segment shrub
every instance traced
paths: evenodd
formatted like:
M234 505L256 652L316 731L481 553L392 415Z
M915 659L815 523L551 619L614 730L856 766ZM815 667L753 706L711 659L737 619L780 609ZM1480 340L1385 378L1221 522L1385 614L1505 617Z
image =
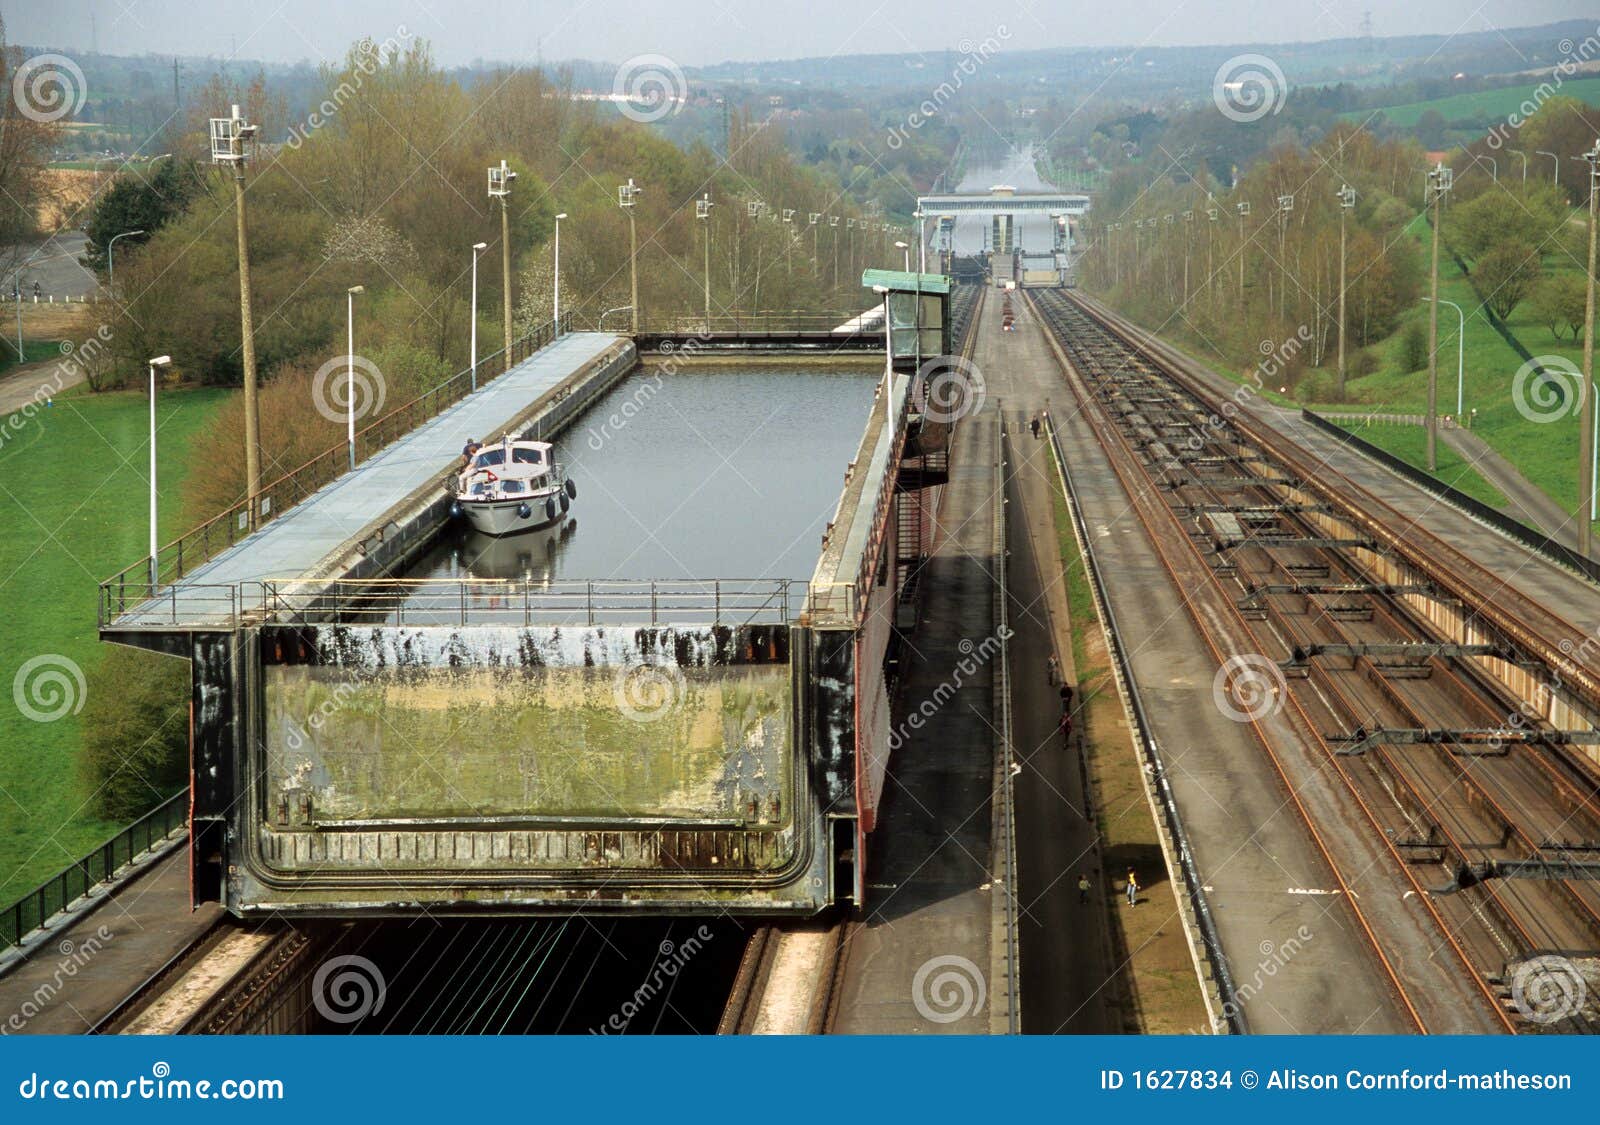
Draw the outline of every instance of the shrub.
M1399 360L1402 372L1408 373L1417 371L1425 367L1428 361L1428 335L1426 326L1419 320L1411 320L1401 332L1399 347Z
M80 773L98 815L111 820L132 820L183 787L187 783L189 674L187 661L117 645L108 646L104 659L89 672L84 710Z

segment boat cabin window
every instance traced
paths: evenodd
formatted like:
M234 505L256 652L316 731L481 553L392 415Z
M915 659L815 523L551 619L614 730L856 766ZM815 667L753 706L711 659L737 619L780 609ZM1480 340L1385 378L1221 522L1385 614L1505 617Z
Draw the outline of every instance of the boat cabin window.
M513 461L517 463L543 464L543 453L540 449L528 448L513 448Z
M475 467L498 466L504 464L505 456L503 448L484 450L476 455L473 463Z
M489 493L491 486L491 482L479 480L472 483L469 492L470 495L485 495Z
M508 479L501 480L501 490L503 495L518 495L523 494L525 490L523 481Z

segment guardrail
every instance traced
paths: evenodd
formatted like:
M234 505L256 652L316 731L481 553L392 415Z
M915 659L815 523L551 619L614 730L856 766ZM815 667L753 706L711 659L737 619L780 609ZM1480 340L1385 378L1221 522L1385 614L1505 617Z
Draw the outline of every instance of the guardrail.
M1081 504L1055 429L1052 414L1047 408L1044 423L1056 461L1057 472L1064 489L1074 531L1084 563L1097 613L1101 620L1116 679L1146 763L1151 783L1155 786L1166 828L1176 847L1186 891L1222 1003L1223 1014L1233 1032L1246 1035L1250 1029L1237 999L1236 987L1210 908L1201 876L1171 788L1163 758L1134 676L1130 656L1126 651L1093 546L1093 539L1082 515Z
M241 501L162 547L157 551L155 586L176 581L349 470L349 445L343 440L261 488L253 518L249 499ZM360 463L465 397L474 387L474 370L469 367L363 427L356 435L356 462ZM476 381L480 387L524 361L560 335L551 321L513 343L508 363L505 348L479 360ZM128 602L124 591L143 587L147 599L151 588L150 561L147 556L101 583L102 615L109 604L119 612L140 601ZM571 313L562 314L562 332L570 330Z
M356 624L431 625L592 626L788 624L794 607L788 579L575 580L444 578L388 579L297 578L242 582L235 585L194 583L158 588L151 597L149 584L126 584L119 592L139 616L131 623L150 628L187 626L226 629L255 624Z
M174 795L92 851L10 905L0 909L0 941L9 946L20 946L24 937L97 886L110 880L127 869L188 822L189 793L186 789Z
M1581 554L1535 529L1474 498L1312 411L1302 408L1302 417L1313 425L1428 491L1524 545L1548 560L1576 572L1590 581L1600 583L1600 563Z

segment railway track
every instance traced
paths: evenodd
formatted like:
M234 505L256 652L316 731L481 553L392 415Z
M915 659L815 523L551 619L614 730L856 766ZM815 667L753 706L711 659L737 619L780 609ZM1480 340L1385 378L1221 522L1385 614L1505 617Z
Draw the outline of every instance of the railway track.
M1417 1031L1591 1031L1594 1007L1582 1005L1582 973L1600 947L1600 777L1592 754L1596 712L1593 673L1562 660L1581 635L1553 612L1486 574L1457 548L1432 538L1217 397L1138 334L1059 292L1032 297L1056 344L1064 371L1143 524L1219 664L1219 706L1232 706L1251 724L1399 1003ZM1405 911L1413 897L1427 914L1425 933ZM1457 986L1441 988L1440 965L1453 966Z
M821 926L763 925L752 930L716 1031L720 1035L746 1035L762 1033L821 1035L831 1032L837 1014L850 937L855 924L841 918Z

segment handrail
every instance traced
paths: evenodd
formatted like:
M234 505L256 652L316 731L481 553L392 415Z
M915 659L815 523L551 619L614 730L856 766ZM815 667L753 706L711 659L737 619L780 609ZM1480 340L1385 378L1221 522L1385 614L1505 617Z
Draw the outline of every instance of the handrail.
M158 548L155 581L157 587L180 578L349 470L349 444L342 440L262 487L257 498L260 509L251 520L248 497ZM474 368L468 367L368 424L356 433L356 461L363 461L464 397L473 390ZM509 363L501 363L507 352L504 348L479 360L477 381L481 386L513 368L570 329L572 313L563 313L560 332L552 321L542 325L512 344ZM149 557L145 557L101 582L102 625L129 606L126 589L150 590Z
M96 886L109 881L119 872L150 851L179 827L188 824L189 790L185 788L136 820L79 860L63 869L21 898L0 910L0 942L12 946L20 946L24 937Z

